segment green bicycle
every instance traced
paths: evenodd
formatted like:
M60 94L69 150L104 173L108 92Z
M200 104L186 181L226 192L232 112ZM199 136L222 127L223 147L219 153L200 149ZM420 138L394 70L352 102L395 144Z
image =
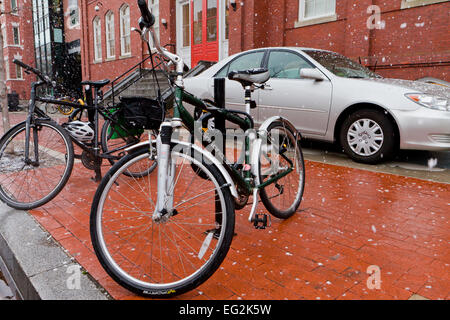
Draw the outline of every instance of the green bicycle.
M148 43L148 30L159 53L176 65L177 75L174 81L175 97L173 117L162 122L157 139L138 144L127 149L129 154L116 163L104 177L94 197L91 210L90 230L93 246L100 263L112 278L122 286L140 295L152 297L165 297L177 295L193 289L208 279L219 267L225 258L230 247L234 233L235 219L235 199L254 196L248 219L257 229L263 229L270 225L269 215L255 213L259 197L270 214L285 220L296 212L301 202L305 183L305 172L304 161L300 145L300 134L290 122L278 115L267 120L256 130L249 110L252 106L251 93L253 89L264 84L269 78L269 71L260 69L231 72L229 78L240 82L246 90L246 112L223 109L198 99L184 90L182 72L184 64L181 58L161 48L153 29L154 18L148 9L145 0L138 0L142 15L140 22L142 39ZM226 142L219 143L224 132L220 130L204 130L202 123L213 118L217 128L220 121L226 120L236 124L245 132L243 159L242 163L233 163L226 158ZM192 135L200 134L202 145L176 139L181 128L186 128ZM141 178L123 175L128 170L142 170L152 165L156 160L158 168L153 173ZM205 113L196 121L185 108L183 102L191 104Z

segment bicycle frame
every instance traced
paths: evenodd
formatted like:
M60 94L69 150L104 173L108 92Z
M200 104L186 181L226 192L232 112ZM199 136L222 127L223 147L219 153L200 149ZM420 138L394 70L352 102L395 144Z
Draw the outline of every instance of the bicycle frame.
M148 43L149 51L152 53L146 33L150 33L156 48L160 53L176 65L177 77L175 81L175 101L173 118L169 121L162 122L161 131L156 140L158 159L158 203L153 218L156 222L167 215L172 215L170 202L174 201L169 189L174 179L173 166L169 157L172 132L173 128L181 127L183 123L190 132L195 134L196 126L196 121L183 105L183 101L195 107L209 113L208 117L214 118L219 117L237 125L246 132L244 147L246 165L257 163L250 154L250 139L251 129L257 139L258 147L261 147L261 139L255 134L253 121L250 115L252 86L245 87L246 94L245 96L246 112L217 108L201 100L184 90L183 77L184 61L178 56L173 54L162 48L152 26L143 28L141 35L142 40ZM224 167L234 183L238 185L240 191L246 196L253 194L254 201L248 221L253 221L256 210L258 194L260 190L284 177L293 171L292 164L290 168L271 177L262 184L259 180L259 165L257 169L252 166L251 170L244 170L244 175L229 162L224 154L225 148L221 151L213 146L215 155L222 162L218 165ZM280 120L296 132L295 127L286 120L280 117L273 117L264 123L263 127L267 128L273 121ZM210 139L202 139L202 143L205 148ZM212 154L203 149L202 154ZM236 114L244 115L244 119ZM261 148L256 153L260 154ZM300 138L299 133L296 139Z

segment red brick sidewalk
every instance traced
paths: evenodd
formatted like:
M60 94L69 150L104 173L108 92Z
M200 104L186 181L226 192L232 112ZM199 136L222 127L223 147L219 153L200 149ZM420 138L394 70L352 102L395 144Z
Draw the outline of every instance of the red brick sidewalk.
M264 231L256 230L247 222L248 210L237 211L236 236L233 241L232 248L219 271L198 289L177 298L184 299L407 299L415 293L431 299L450 299L450 234L449 230L450 186L426 181L311 162L307 162L306 189L300 212L286 222L272 218L272 227ZM97 185L88 179L92 174L78 164L64 191L48 205L32 211L33 215L53 236L116 299L138 298L119 286L104 272L93 252L88 229L90 204ZM381 290L371 290L367 288L367 269L371 264L381 267Z
M450 185L436 183L410 178L312 162L307 162L306 188L300 212L286 222L272 218L272 227L265 230L255 230L247 221L248 209L237 211L236 228L237 235L233 240L232 247L221 268L205 283L195 290L176 298L178 299L408 299L415 293L430 299L450 299ZM64 190L50 203L31 212L43 227L116 299L132 299L139 298L119 286L105 273L94 254L89 235L89 211L96 184L88 179L94 174L76 163L72 176ZM370 290L367 286L367 267L375 265L381 269L381 289Z

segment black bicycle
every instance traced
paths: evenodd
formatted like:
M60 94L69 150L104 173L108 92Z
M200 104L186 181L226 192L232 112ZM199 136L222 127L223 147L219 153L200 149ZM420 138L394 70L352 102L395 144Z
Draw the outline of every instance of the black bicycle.
M71 174L75 158L80 158L84 166L95 171L94 181L101 181L101 165L103 159L107 159L110 163L114 163L124 155L126 149L138 143L144 134L143 130L132 122L127 121L123 101L115 106L104 106L100 104L100 97L101 89L108 84L110 80L94 81L86 81L81 84L85 87L86 104L75 103L59 99L37 97L37 90L44 86L56 88L57 84L48 77L38 70L18 60L12 61L23 68L27 74L31 72L38 76L38 81L31 83L31 96L26 120L16 125L6 132L0 140L0 199L13 208L24 210L34 209L45 204L50 201L60 192L67 182ZM60 125L37 106L36 102L50 103L76 108L67 122ZM139 171L128 170L125 174L140 177L144 176L154 169L150 167ZM83 122L79 119L85 110L88 115L90 122ZM81 155L74 154L73 142L83 150ZM134 103L146 103L146 99L126 101L128 107ZM99 129L100 116L105 120L101 133ZM149 99L151 104L154 100Z

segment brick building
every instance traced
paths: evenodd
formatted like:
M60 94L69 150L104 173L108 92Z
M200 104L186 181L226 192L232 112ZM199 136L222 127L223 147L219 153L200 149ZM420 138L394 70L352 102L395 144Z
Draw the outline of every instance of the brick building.
M193 66L200 60L219 60L238 52L253 48L271 46L297 46L321 48L339 52L372 67L376 65L378 72L387 77L414 79L429 76L450 81L450 34L449 23L450 1L436 0L268 0L149 0L149 4L157 19L156 28L163 45L168 44L182 56L189 66ZM25 63L36 65L45 71L60 70L55 76L62 75L75 84L79 67L83 79L114 78L140 62L148 53L132 27L136 27L140 14L135 0L3 0L1 22L3 33L8 92L18 92L21 99L29 99L29 87L33 77L22 73L11 61L15 58L23 59ZM46 32L33 14L33 6L47 6L57 8L50 14L62 16L64 23L45 41L64 44L63 49L50 55L41 49L49 44L39 42ZM57 60L62 56L70 56L70 61L78 62L78 66L68 65L65 61ZM42 56L50 57L43 68Z
M449 23L450 1L440 0L280 0L149 0L149 4L157 19L156 27L163 45L172 44L189 65L193 66L200 60L219 60L237 52L253 48L271 46L298 46L319 48L336 51L354 59L360 59L364 65L377 66L378 72L387 77L414 79L429 76L450 81L450 36ZM82 27L82 56L83 78L97 79L106 77L113 78L139 62L146 54L137 33L131 31L131 27L136 27L140 14L135 0L81 0Z
M18 94L20 99L28 99L30 89L31 77L25 74L22 69L16 66L13 62L14 59L19 59L28 64L34 65L35 60L34 57L33 38L32 10L31 6L26 4L24 0L1 0L0 9L2 13L0 17L1 30L3 38L3 45L7 92L10 93L14 92Z
M11 61L19 59L28 64L37 68L68 88L77 89L81 80L81 26L79 4L79 0L2 0L1 7L3 13L0 19L4 44L4 58L8 93L17 92L20 100L28 100L30 96L30 84L37 78L33 75L27 75Z

